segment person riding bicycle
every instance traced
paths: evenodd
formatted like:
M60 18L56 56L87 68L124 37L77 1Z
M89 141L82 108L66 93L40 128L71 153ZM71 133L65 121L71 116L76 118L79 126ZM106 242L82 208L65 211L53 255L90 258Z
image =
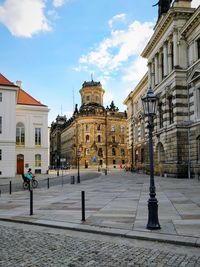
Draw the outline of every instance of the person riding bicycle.
M26 178L29 185L29 189L30 187L30 182L33 178L34 176L32 172L31 173L31 169L30 167L25 175L25 179Z

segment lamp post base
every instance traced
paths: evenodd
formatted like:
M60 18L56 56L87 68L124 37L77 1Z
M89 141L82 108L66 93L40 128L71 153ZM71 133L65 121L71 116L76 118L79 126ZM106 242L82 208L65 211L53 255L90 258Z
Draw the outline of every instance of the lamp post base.
M158 202L156 198L150 198L148 201L148 221L147 226L146 228L150 230L156 230L161 229L158 218Z

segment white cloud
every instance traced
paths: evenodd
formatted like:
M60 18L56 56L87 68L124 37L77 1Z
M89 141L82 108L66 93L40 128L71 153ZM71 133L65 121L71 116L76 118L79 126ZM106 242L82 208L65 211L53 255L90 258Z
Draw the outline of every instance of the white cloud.
M98 69L102 73L106 72L109 75L113 74L114 71L121 71L125 68L127 68L130 63L134 65L133 61L135 57L136 59L146 44L153 32L153 23L147 22L142 23L135 21L131 24L130 24L127 30L119 30L111 31L110 37L102 41L94 50L90 52L86 55L81 56L79 61L81 66L92 66ZM139 64L135 63L135 68Z
M114 27L113 26L113 23L117 21L124 21L126 17L126 14L122 13L122 14L115 15L112 19L110 19L108 23L110 28Z
M27 37L32 37L32 35L41 32L50 31L51 28L44 13L45 4L45 0L6 0L3 5L0 6L0 22L4 24L14 36Z
M64 5L65 0L53 0L53 6L55 7L59 7L63 5Z
M133 81L138 81L138 77L142 78L143 76L147 71L147 60L141 57L137 57L130 65L129 68L128 68L124 70L123 79L124 81L135 82Z
M200 0L192 0L192 7L197 8L200 4Z

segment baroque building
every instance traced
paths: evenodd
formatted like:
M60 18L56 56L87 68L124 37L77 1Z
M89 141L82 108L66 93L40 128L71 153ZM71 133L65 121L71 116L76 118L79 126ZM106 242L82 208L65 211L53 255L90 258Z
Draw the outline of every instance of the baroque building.
M158 98L158 104L157 115L154 120L154 142L155 170L158 174L175 177L194 177L200 170L199 164L200 160L200 57L200 7L196 8L191 8L191 0L175 0L164 13L160 14L159 18L155 26L153 34L141 55L148 60L148 73L140 82L133 92L130 93L124 103L128 106L129 142L129 152L132 146L132 156L134 165L148 169L148 148L147 143L148 139L147 132L141 138L140 125L143 123L141 102L140 98L145 94L148 87L151 86ZM138 146L142 147L139 150Z
M77 165L77 153L80 153L80 166L84 168L89 168L97 166L118 168L121 164L123 165L127 164L127 155L126 140L127 136L126 119L127 115L126 112L120 112L113 101L109 107L104 108L103 103L103 97L105 92L100 82L93 81L84 82L80 90L81 100L81 105L79 109L76 104L73 116L62 125L62 130L60 134L60 142L61 146L60 155L61 162L75 166ZM51 136L51 144L53 140Z

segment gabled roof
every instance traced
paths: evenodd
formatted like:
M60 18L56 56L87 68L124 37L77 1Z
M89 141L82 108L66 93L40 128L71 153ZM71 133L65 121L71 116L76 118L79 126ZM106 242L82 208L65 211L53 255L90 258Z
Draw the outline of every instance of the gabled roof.
M5 77L0 73L0 85L6 86L19 87L17 86L11 82Z
M18 91L18 95L17 104L26 105L41 106L47 107L39 101L35 99L23 90L20 88Z

